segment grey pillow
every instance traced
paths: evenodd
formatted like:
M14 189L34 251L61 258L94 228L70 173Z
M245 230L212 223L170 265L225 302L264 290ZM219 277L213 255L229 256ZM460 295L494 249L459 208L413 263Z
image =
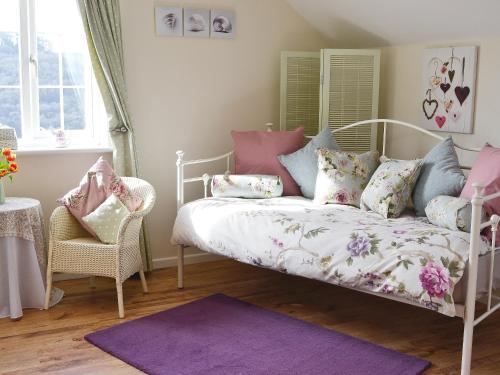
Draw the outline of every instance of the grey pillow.
M319 148L326 148L334 150L339 150L339 147L331 133L330 129L325 129L311 139L311 140L307 145L295 152L287 155L283 155L277 156L280 162L288 171L292 177L299 186L304 197L311 199L314 199L314 194L317 174L318 172L318 157L315 151Z
M457 197L462 190L466 180L465 176L459 166L458 156L457 156L452 138L449 136L437 145L425 156L421 171L413 192L413 203L417 216L426 216L425 209L428 203L434 198L441 195Z

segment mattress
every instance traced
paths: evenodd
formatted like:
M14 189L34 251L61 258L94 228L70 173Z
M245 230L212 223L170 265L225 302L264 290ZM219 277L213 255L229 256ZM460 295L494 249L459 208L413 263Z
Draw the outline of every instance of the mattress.
M174 226L172 237L172 244L193 246L205 251L229 257L245 263L377 294L434 310L449 316L457 315L455 303L464 302L464 273L468 260L469 234L434 226L424 218L418 218L407 213L396 219L386 219L375 213L344 205L316 205L308 199L296 197L281 197L267 199L211 198L200 199L186 204L180 208ZM486 257L481 257L481 266L478 290L484 290L489 263ZM486 242L480 242L480 254L487 254L488 248Z

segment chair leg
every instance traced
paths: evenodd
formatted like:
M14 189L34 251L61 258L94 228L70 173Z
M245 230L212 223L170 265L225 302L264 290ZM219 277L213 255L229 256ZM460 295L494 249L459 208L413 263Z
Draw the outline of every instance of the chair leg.
M143 291L144 293L148 293L148 288L144 273L143 268L142 270L142 266L139 272L140 277Z
M89 279L89 284L90 288L95 289L96 287L96 277L94 276L90 276Z
M50 300L52 287L52 272L49 264L49 266L47 269L46 290L44 306L44 308L46 311L49 307Z
M116 284L117 294L118 304L119 318L124 318L124 311L123 296L122 283L118 280L120 279L116 279Z
M180 245L179 244L178 251L177 261L178 273L178 288L181 289L184 287L183 272L184 274L184 246Z

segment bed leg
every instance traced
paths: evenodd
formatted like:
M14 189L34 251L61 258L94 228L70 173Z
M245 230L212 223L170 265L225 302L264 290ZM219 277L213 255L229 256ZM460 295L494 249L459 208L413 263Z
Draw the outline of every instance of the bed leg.
M464 315L464 329L462 354L461 375L469 375L471 368L473 338L475 311L477 281L479 245L481 240L480 235L481 216L483 201L482 192L483 194L483 186L479 183L473 183L474 194L471 201L472 207L471 221L470 244L469 253L468 274L467 291Z
M461 375L468 375L470 374L472 354L473 335L474 325L474 319L466 316L464 323L463 345L462 354Z
M177 279L178 284L178 288L181 289L184 287L184 279L183 281L184 275L183 277L184 271L184 246L180 245L178 247L177 263L178 273L178 281Z

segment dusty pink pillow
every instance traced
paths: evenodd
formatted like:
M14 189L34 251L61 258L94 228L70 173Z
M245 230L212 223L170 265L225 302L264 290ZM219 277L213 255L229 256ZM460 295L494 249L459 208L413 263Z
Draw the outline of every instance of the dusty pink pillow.
M281 176L283 183L283 195L301 195L300 189L286 169L281 164L278 159L278 155L288 154L292 153L304 146L304 127L299 127L293 131L273 132L268 132L250 131L246 132L232 131L231 133L234 142L235 170L235 174L256 174L277 175Z
M464 198L471 199L473 195L473 191L472 184L479 181L485 185L484 194L487 195L500 191L500 148L496 148L488 144L486 144L480 152L472 168L460 197ZM485 212L489 215L495 214L500 215L500 198L495 199L484 203ZM500 232L498 232L497 239L497 244L500 243ZM491 234L488 229L485 234L491 239Z
M480 152L472 168L460 197L471 199L473 195L473 191L472 184L479 181L485 185L484 194L487 195L500 191L500 149L487 144L486 144ZM484 206L487 213L491 214L495 213L500 214L500 198L499 198L486 202Z
M95 236L95 233L83 222L82 218L92 212L99 206L100 206L113 192L131 212L136 210L142 205L142 199L132 194L130 190L113 170L107 161L100 157L97 161L87 172L80 182L80 184L77 188L73 189L57 201L65 206L88 232Z

